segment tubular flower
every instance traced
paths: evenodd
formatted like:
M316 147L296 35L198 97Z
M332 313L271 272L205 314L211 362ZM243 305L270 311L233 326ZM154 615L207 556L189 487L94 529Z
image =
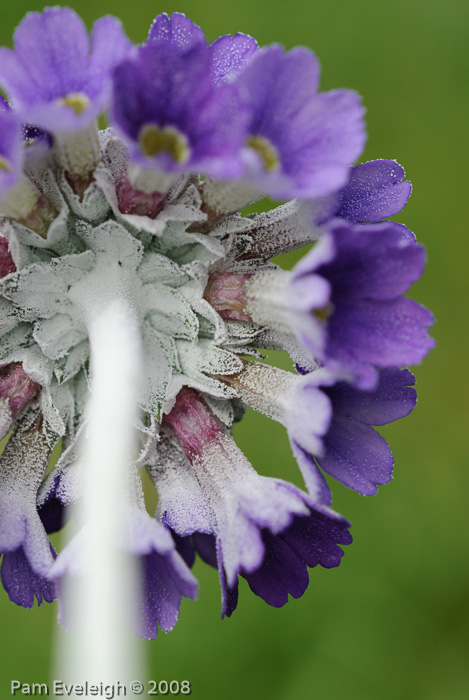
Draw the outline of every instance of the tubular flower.
M196 598L198 584L190 570L196 555L219 570L223 615L231 615L237 605L239 576L268 604L278 607L306 592L311 567L337 567L351 538L348 522L330 508L331 494L324 473L367 496L391 478L392 455L374 428L409 414L415 403L412 374L400 366L421 361L433 344L426 331L433 319L427 310L403 296L424 270L424 250L404 226L382 220L401 211L411 191L400 165L387 159L353 166L365 142L361 99L351 91L318 92L318 62L308 49L261 48L247 35L222 36L209 46L201 29L180 13L157 16L144 46L132 47L116 19L107 16L96 23L90 38L73 10L50 8L27 16L16 30L14 50L0 49L0 83L10 101L0 106L0 263L0 433L10 437L0 458L1 579L12 601L27 607L59 597L61 622L70 627L66 581L86 576L95 539L91 518L56 557L47 535L62 526L66 507L94 500L86 467L90 433L96 430L98 395L108 401L103 425L117 440L123 431L131 434L123 449L125 498L116 506L121 524L116 547L138 565L142 584L135 596L134 631L148 639L175 626L182 597ZM234 442L231 425L241 419L247 405L284 425L305 482L305 491L283 480L258 475ZM132 386L137 417L120 426L111 422L113 389ZM238 210L249 201L266 195L297 198L264 213L244 217ZM138 468L147 467L160 499L154 517L146 512ZM271 263L272 256L315 243L291 273ZM286 350L298 369L287 372L263 363L259 350ZM54 468L46 473L50 451L62 440L62 452ZM112 463L113 440L97 441L108 451L97 464ZM96 486L97 504L108 504L108 484ZM105 110L111 127L98 132L96 118ZM105 392L99 379L112 366Z

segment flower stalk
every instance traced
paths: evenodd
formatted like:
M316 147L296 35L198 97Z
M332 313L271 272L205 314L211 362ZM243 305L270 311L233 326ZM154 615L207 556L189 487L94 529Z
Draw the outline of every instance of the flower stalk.
M84 497L75 505L75 516L78 522L84 523L87 530L84 570L77 581L67 581L68 591L65 595L73 596L71 629L77 627L77 632L69 639L69 647L63 659L65 677L78 677L98 681L128 678L136 673L137 660L133 646L123 628L122 612L127 608L131 594L138 586L137 572L134 559L125 554L122 546L123 536L123 516L128 506L128 488L136 444L135 426L137 419L137 403L140 384L141 352L140 332L135 313L130 304L122 299L118 299L102 311L93 313L88 323L91 354L91 394L87 414L87 426L80 459L84 480Z

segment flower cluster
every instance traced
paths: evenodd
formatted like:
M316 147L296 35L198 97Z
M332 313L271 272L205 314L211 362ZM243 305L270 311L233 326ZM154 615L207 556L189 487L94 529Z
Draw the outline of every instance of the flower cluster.
M377 160L353 167L365 144L363 110L359 96L349 89L318 92L319 70L316 56L306 48L259 47L253 38L241 33L208 43L201 29L180 13L158 15L143 46L133 46L114 17L101 18L90 35L71 9L53 8L27 15L15 32L14 49L0 48L0 84L8 98L0 106L0 431L10 436L0 460L0 526L1 580L12 602L28 607L60 596L65 575L79 575L86 548L82 531L57 556L47 536L62 526L65 507L84 497L78 454L87 423L86 405L93 387L93 358L89 338L100 310L123 298L132 310L142 339L144 376L139 395L138 453L130 481L132 493L122 547L140 560L143 582L138 633L149 639L175 626L182 596L197 597L197 583L191 571L196 554L219 571L223 615L231 615L237 605L239 576L244 577L255 594L277 607L305 593L311 566L337 567L351 538L348 521L331 509L331 493L324 472L363 495L372 495L392 477L393 459L386 441L373 429L407 415L415 405L414 377L404 366L420 362L433 345L426 331L433 318L425 308L403 296L424 271L424 251L407 227L386 219L402 210L411 192L402 168L393 160ZM231 438L232 423L241 418L246 405L284 424L305 483L305 491L287 482L258 475ZM139 469L146 466L159 495L155 518L145 511ZM283 350L291 355L294 367L290 373L263 363L259 349ZM278 268L271 257L315 243L291 272ZM266 213L242 216L239 210L266 195L288 202ZM46 473L51 450L62 439L62 453L53 471ZM105 112L111 127L98 132L97 117Z

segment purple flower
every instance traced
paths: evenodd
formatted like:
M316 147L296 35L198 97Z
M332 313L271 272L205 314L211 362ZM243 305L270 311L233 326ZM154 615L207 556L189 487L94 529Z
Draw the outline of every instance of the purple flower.
M21 124L13 113L8 107L8 103L1 102L0 105L0 203L8 191L17 184L21 176L23 160L23 151L21 133Z
M183 596L196 599L198 589L197 582L177 551L169 530L149 516L142 507L134 505L130 508L123 520L123 549L139 559L142 580L140 590L136 592L135 609L136 619L131 622L136 627L133 631L141 637L147 639L155 639L158 633L158 624L165 633L173 628L178 620L180 603ZM49 575L57 584L60 607L60 620L68 630L73 625L72 616L73 610L69 609L64 591L64 576L81 576L86 569L88 532L85 526L60 553Z
M137 56L120 64L114 73L113 121L129 145L131 158L141 166L170 173L200 171L219 177L233 177L240 174L242 165L239 155L245 132L245 114L239 103L235 88L226 84L216 89L210 75L210 57L206 45L197 42L185 52L175 40L152 40L140 49Z
M410 371L396 368L379 369L377 386L372 391L362 391L344 382L334 382L334 378L319 371L308 374L300 385L300 391L307 391L310 386L314 390L320 384L332 403L333 413L329 428L323 438L323 449L320 454L310 450L301 441L301 433L298 429L296 436L290 435L293 450L305 477L319 482L322 478L317 465L324 471L348 487L364 495L373 495L377 493L377 485L388 483L392 477L393 463L392 454L385 439L374 430L372 426L381 426L406 416L413 410L416 402L415 379ZM324 487L321 495L324 503L331 504L331 494L323 478ZM307 421L305 416L303 430L307 430Z
M118 19L111 17L103 17L95 23L90 40L84 24L75 12L68 8L46 8L43 13L30 12L17 28L14 37L14 50L0 48L0 82L7 91L14 110L25 122L53 132L70 131L88 126L108 104L110 89L110 76L114 66L129 53L131 46Z
M423 247L417 244L413 235L404 226L391 222L352 227L344 221L338 220L331 225L330 233L319 241L310 253L294 268L288 291L292 325L301 343L331 369L347 373L360 389L373 389L378 379L377 367L401 366L420 362L434 345L425 328L433 323L433 315L414 301L402 296L421 275L425 264L425 253Z
M49 460L50 449L38 423L25 430L20 428L10 439L1 457L0 482L0 551L3 555L1 578L4 587L11 601L24 607L31 608L34 604L34 596L40 606L43 599L50 603L55 597L55 586L47 577L54 560L55 554L36 509L36 493Z
M310 198L328 195L345 184L350 166L362 150L365 140L362 105L359 96L353 92L342 89L318 94L319 68L316 56L305 48L296 48L285 54L281 46L275 45L258 51L240 74L235 83L242 99L249 109L250 117L245 151L246 179L255 187L277 198Z
M222 613L230 615L236 606L237 575L244 575L254 592L271 605L278 607L286 603L289 595L300 598L308 584L307 568L320 564L328 568L339 565L343 552L337 545L351 542L347 521L329 509L313 502L309 496L287 482L258 475L229 436L225 435L203 400L193 390L185 389L179 393L174 409L164 418L164 423L173 433L187 458L180 452L178 458L173 453L163 469L151 470L159 492L159 513L165 523L182 538L193 534L193 544L207 561L218 566L223 596ZM211 540L199 535L212 535Z

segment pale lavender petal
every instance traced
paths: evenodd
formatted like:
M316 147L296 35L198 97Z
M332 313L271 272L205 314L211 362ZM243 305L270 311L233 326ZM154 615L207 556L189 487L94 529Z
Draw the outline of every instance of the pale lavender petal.
M126 36L121 23L117 18L110 16L100 18L94 25L91 34L91 43L92 51L89 63L89 76L87 82L87 95L96 96L102 108L108 103L111 89L111 82L110 77L113 69L117 65L132 52L132 44Z
M233 36L229 35L222 36L212 43L210 47L211 65L212 76L215 84L219 85L227 81L234 80L242 71L249 62L253 56L258 50L258 45L255 39L247 34L238 33Z
M167 41L180 50L185 51L193 47L198 44L206 44L205 36L201 28L193 22L182 13L175 12L169 17L166 12L158 15L153 22L149 32L148 40L147 44L160 44Z
M19 180L21 173L23 161L23 157L21 131L21 123L11 111L2 109L0 112L0 201Z
M317 502L330 507L332 500L332 494L322 472L319 469L315 459L312 454L303 449L295 441L291 440L291 445L293 453L297 461L307 489L313 499Z

